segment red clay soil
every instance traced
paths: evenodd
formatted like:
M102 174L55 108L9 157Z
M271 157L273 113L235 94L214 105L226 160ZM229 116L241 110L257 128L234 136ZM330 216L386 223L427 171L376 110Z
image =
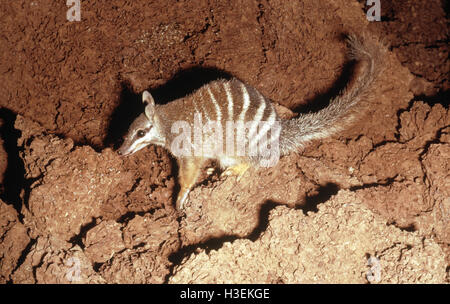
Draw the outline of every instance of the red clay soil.
M382 22L367 22L364 1L325 0L283 1L150 1L82 1L80 22L67 22L65 1L0 1L0 134L0 283L92 282L97 283L232 282L366 282L367 253L381 260L385 267L380 282L449 282L450 244L450 146L448 18L444 1L382 1ZM313 143L301 151L282 158L273 169L250 169L241 180L220 177L219 171L207 176L192 190L183 216L173 208L178 189L176 160L163 149L152 145L125 159L113 152L130 123L142 110L139 93L148 88L159 103L169 102L213 79L232 75L253 86L274 102L283 117L320 108L351 80L342 33L359 33L364 31L381 38L390 45L385 71L372 94L377 97L356 123L336 136ZM290 265L293 256L301 257L302 265ZM267 270L248 266L268 262ZM220 265L216 272L201 271L215 265ZM313 257L325 257L320 263L307 261Z

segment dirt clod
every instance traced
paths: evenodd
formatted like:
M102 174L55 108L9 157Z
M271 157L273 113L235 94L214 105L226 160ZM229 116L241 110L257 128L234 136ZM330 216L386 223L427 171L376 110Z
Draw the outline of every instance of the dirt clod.
M115 2L82 1L81 22L67 22L65 1L1 1L0 6L0 97L0 283L179 283L203 282L258 283L338 282L361 283L448 283L450 264L450 114L448 108L448 17L442 0L382 2L382 22L368 22L365 15L366 1L330 0L284 1L280 0L228 1L143 0ZM373 102L352 126L330 138L314 142L298 152L281 158L275 167L264 169L250 168L240 180L233 176L221 178L218 170L201 178L190 193L183 213L174 209L178 188L176 159L161 147L150 146L128 157L120 157L114 150L131 121L142 111L141 91L150 90L158 103L166 103L216 77L235 76L270 98L283 119L323 108L352 78L352 64L347 59L343 34L364 32L379 38L390 45L384 72L372 90Z

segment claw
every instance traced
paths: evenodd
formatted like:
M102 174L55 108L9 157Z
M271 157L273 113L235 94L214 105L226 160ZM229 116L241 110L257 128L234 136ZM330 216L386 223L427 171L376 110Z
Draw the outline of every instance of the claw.
M250 167L250 165L246 163L241 163L234 166L227 168L221 175L221 177L229 176L233 175L237 176L237 181L240 181L242 177L245 173Z
M189 192L190 194L190 189L186 189L188 190L182 191L184 192L180 191L176 204L177 209L180 210L184 209L184 206L187 200L188 196Z
M212 175L214 173L215 169L216 168L211 167L207 169L206 172L207 175Z

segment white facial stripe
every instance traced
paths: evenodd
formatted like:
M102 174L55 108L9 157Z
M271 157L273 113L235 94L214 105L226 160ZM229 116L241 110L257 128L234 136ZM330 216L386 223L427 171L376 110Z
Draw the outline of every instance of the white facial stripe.
M136 133L135 136L136 139L132 144L128 150L132 153L134 153L140 150L149 144L151 144L150 143L154 137L153 132L153 128L144 134L146 135L142 137L137 137Z
M138 151L144 147L146 146L144 144L143 146L142 138L138 140L137 140L134 142L133 143L128 150L129 151L131 152L129 153L134 153Z
M147 132L146 133L144 137L142 137L142 141L145 142L150 142L153 138L154 137L152 133L153 133L152 130L153 132L153 128L151 129Z

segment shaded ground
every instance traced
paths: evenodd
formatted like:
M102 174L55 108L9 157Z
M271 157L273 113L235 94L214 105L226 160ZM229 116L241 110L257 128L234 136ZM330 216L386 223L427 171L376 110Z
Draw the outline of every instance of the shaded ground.
M380 282L448 282L449 265L450 219L450 116L448 110L448 21L442 1L392 1L382 7L382 23L367 23L362 2L354 1L261 1L210 2L206 1L111 1L107 4L82 2L82 22L67 23L65 2L41 1L0 1L0 62L0 195L0 282L149 282L367 282L368 258L377 257L383 268ZM282 158L276 167L265 170L250 170L238 183L234 177L223 179L214 173L192 191L185 215L181 218L172 206L177 189L177 165L162 148L149 147L131 157L121 158L112 151L133 118L142 110L138 93L149 88L158 102L168 102L212 79L232 75L252 85L280 105L299 112L320 108L345 85L349 78L342 32L360 32L363 28L391 44L386 71L373 93L379 97L355 125L333 138L311 144L306 149ZM301 257L293 265L292 256Z

